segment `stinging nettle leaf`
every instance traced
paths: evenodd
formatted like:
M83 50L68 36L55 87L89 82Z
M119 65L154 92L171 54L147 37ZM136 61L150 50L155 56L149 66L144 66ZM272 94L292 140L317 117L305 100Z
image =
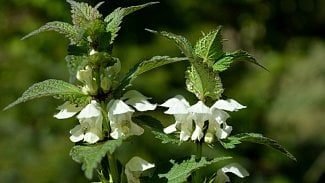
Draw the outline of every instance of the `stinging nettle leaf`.
M220 72L224 71L230 67L233 62L242 61L247 61L259 66L268 71L265 67L258 63L255 58L246 52L242 50L239 50L232 53L227 53L221 58L214 63L213 68L216 71Z
M223 49L222 35L221 31L221 27L218 28L218 29L211 32L206 35L198 41L197 42L194 49L194 53L198 56L203 59L204 62L208 63L209 66L212 66L216 60L217 60L224 54Z
M297 161L295 157L288 151L276 141L267 137L265 137L261 134L253 133L242 133L232 136L228 137L223 143L221 140L221 144L226 148L235 148L236 143L237 144L239 144L242 142L249 142L266 145L279 151L286 156L291 159L295 161Z
M191 58L193 58L193 49L191 44L185 37L168 32L164 31L158 32L153 30L147 29L146 30L153 33L157 33L173 41L186 57Z
M78 30L72 25L68 23L64 22L56 21L52 21L54 22L49 22L42 26L38 29L33 31L27 35L22 38L22 40L38 34L42 32L49 31L54 31L63 34L68 38L69 38L72 44L74 44L80 40L80 38Z
M191 159L187 160L184 160L182 163L178 164L173 161L170 162L174 165L173 166L167 173L157 175L161 178L163 178L163 177L168 179L168 183L180 183L187 182L187 178L195 171L199 169L218 162L231 159L231 157L221 157L215 158L209 161L204 158L204 157L200 159L201 160L197 162L195 159L195 156L192 156Z
M70 156L71 156L73 160L79 163L82 163L82 169L85 173L86 177L89 179L91 179L93 175L93 171L98 165L104 156L108 153L113 154L116 148L120 146L122 143L122 139L117 139L119 140L109 140L104 143L100 144L84 146L78 145L73 147L70 152Z
M83 93L82 92L78 87L69 83L59 80L51 79L41 82L37 83L28 88L22 95L22 96L12 103L7 106L4 110L6 110L20 103L26 102L26 101L46 96L55 96L58 98L64 99L76 104L82 104L87 103L89 102L91 98Z
M73 1L74 0L67 0L67 2L71 5L72 21L75 26L81 26L89 23L97 19L100 19L102 16L98 10L97 9L98 7L104 3L105 2L101 2L97 4L94 8L90 6L86 3Z
M65 57L65 61L66 60L70 75L70 81L74 81L76 76L77 72L85 67L88 62L88 58L85 56L79 56L69 55Z
M105 17L104 21L108 23L107 24L106 31L111 33L111 39L110 44L112 44L118 34L117 33L120 29L120 24L122 23L122 19L126 16L134 12L151 5L159 3L160 2L148 2L150 3L142 4L143 5L132 6L124 8L120 8L120 7L116 9L111 13L107 16Z
M216 100L220 98L222 93L223 93L223 88L221 80L217 72L214 72L211 67L209 67L206 63L202 62L201 63L193 62L192 61L192 65L187 69L186 74L186 80L187 90L191 92L196 95L199 100L204 101L206 97L210 97L212 100Z
M158 67L168 64L187 60L187 58L183 57L177 57L159 56L155 56L150 59L145 61L143 61L137 64L131 69L129 71L122 80L120 88L121 86L122 88L120 89L123 89L130 85L134 79L143 73Z

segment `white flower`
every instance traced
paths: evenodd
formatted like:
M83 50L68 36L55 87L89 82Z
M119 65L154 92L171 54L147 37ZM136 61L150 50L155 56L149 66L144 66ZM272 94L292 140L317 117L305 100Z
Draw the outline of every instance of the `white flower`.
M214 182L217 183L223 183L230 182L230 180L226 173L230 172L236 175L241 178L243 178L250 175L249 174L247 171L247 170L237 163L233 163L228 165L227 165L217 171L217 174Z
M82 91L86 94L96 94L98 89L98 87L95 78L93 77L92 68L90 66L86 66L85 69L79 70L77 73L76 78L84 84L83 88L82 86Z
M153 110L156 108L156 104L152 104L147 101L147 97L144 96L138 92L133 90L132 90L128 92L121 98L121 99L111 100L109 104L108 105L108 116L110 123L111 130L111 134L110 134L112 138L117 139L121 137L127 137L133 135L139 135L143 134L144 130L139 126L132 121L132 114L136 111L127 104L129 104L134 107L139 111ZM125 102L121 100L122 99L126 100Z
M175 123L165 128L164 131L167 134L173 133L173 132L177 131L177 128L180 128L181 132L180 133L180 141L186 141L191 137L192 133L192 119L190 113L188 109L190 106L189 104L183 96L179 95L175 96L175 97L168 100L159 106L168 107L169 109L163 113L168 114L174 115L175 121Z
M236 111L240 109L246 108L247 107L242 105L236 101L232 99L222 100L223 99L216 101L214 105L210 108L214 108L222 110L231 111Z
M206 106L202 101L198 101L197 103L189 108L189 111L192 112L192 117L195 123L195 129L191 137L192 141L197 140L199 141L204 137L203 128L206 122L210 122L209 121L211 114L209 107Z
M78 142L82 140L89 143L95 143L102 138L102 125L103 117L100 108L99 104L94 100L92 100L91 103L84 107L80 112L77 117L79 120L80 124L75 127L71 130L70 131L71 137L70 135L70 140L73 142Z
M148 162L139 157L135 156L126 163L125 168L125 174L127 178L128 183L140 183L139 177L140 178L142 172L149 169L154 167L155 165Z
M58 109L61 111L53 116L58 119L65 119L69 118L73 116L77 113L83 108L81 107L79 107L74 104L72 104L69 102L65 102L64 104L58 107Z

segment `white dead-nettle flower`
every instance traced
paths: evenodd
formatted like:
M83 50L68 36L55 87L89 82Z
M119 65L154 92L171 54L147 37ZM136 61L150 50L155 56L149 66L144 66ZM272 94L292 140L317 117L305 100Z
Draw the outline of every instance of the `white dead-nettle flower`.
M132 106L139 111L155 110L156 106L155 104L152 104L147 101L148 98L144 96L140 93L134 90L131 90L125 93L121 99L111 100L108 106L108 119L109 117L111 131L110 136L115 139L119 139L121 137L127 137L133 135L141 135L144 131L143 129L132 121L132 116L135 111L131 106Z
M91 67L90 66L86 66L85 69L79 70L77 73L76 78L84 84L83 88L82 86L82 90L85 94L89 94L92 95L96 94L98 90L98 86L97 85L96 80L93 76L93 72Z
M175 123L165 128L164 131L167 134L169 134L177 131L177 129L180 129L180 141L186 141L191 137L192 133L192 119L190 113L188 109L190 106L189 104L183 96L179 95L175 96L175 97L168 100L159 106L168 107L169 109L163 113L167 114L174 115L175 121Z
M243 178L250 175L249 174L247 171L247 170L237 163L232 163L230 164L225 166L217 171L217 173L216 177L214 181L214 183L223 183L230 182L230 180L226 173L230 172L236 175L241 178Z
M59 119L65 119L73 116L79 112L80 110L80 112L77 116L78 119L80 124L76 126L71 130L70 131L71 137L70 135L70 140L73 142L78 142L82 140L89 143L95 143L102 138L102 126L103 116L101 112L101 109L98 103L94 100L92 100L90 104L87 105L83 108L77 107L67 102L60 106L61 111L55 115L53 116Z
M121 68L121 64L119 60L116 60L116 63L113 65L103 69L101 72L101 88L102 88L104 92L108 92L111 88L115 86L117 81L116 81Z
M204 140L207 144L213 142L214 138L223 139L227 137L232 131L232 127L226 124L226 120L230 117L228 113L223 110L232 111L236 111L245 107L240 104L233 99L223 100L219 100L210 108L200 101L190 107L189 103L182 96L178 95L173 98L169 99L164 103L161 106L170 108L163 113L174 115L176 122L163 130L167 134L175 132L179 129L181 131L180 136L180 141L187 141L191 136L191 140L195 141L196 140L200 141L204 136ZM192 125L193 121L195 125L195 129L193 132ZM205 133L203 129L207 124L207 129Z
M135 156L126 163L125 168L125 174L127 178L128 183L140 183L140 177L142 173L143 172L154 167L155 165L148 162L139 157Z

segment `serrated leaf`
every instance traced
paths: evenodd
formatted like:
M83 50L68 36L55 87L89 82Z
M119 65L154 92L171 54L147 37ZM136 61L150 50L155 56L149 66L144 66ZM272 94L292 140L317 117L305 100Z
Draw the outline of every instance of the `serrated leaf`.
M259 66L268 71L265 67L258 63L255 58L246 52L242 50L238 50L238 51L231 53L227 53L221 58L214 63L213 68L216 71L220 72L224 71L230 67L233 62L242 61L247 61Z
M79 163L82 163L82 169L85 173L86 177L89 179L91 179L93 175L93 171L98 165L102 159L106 154L108 151L110 154L114 154L113 153L117 147L119 147L122 143L122 139L117 139L119 140L109 140L104 143L100 144L85 146L78 145L73 147L70 152L70 156L71 156L73 160Z
M85 67L88 62L88 58L84 56L79 56L69 55L65 57L65 61L66 60L70 75L70 81L74 81L76 76L77 72Z
M169 134L165 134L164 132L156 130L152 130L151 133L153 133L156 139L158 139L162 142L160 143L167 144L177 144L179 145L183 142L181 141L180 140L180 139L174 136Z
M236 145L241 143L242 142L249 142L266 145L279 151L286 156L291 159L295 161L297 161L295 157L276 141L267 137L265 137L261 134L253 133L242 133L232 136L228 137L226 140L221 143L225 148L234 148L235 146Z
M122 19L126 16L134 12L151 5L159 3L160 2L150 2L145 4L134 6L132 6L124 8L120 8L120 7L116 9L111 13L107 16L105 17L104 21L108 23L107 24L106 31L111 33L111 39L110 43L112 44L116 37L117 37L117 33L120 29L120 24L122 23Z
M159 56L155 56L150 59L145 61L143 61L137 64L131 69L129 71L124 77L121 82L120 88L123 89L130 85L134 79L143 73L158 67L168 64L187 60L187 58L183 57L177 57Z
M194 49L194 53L198 56L203 59L204 62L208 63L209 66L212 66L217 59L218 59L224 54L223 49L223 44L222 40L221 27L218 28L218 29L211 32L206 35L198 41L197 42Z
M153 33L157 33L173 41L186 57L191 58L193 58L193 49L191 43L184 37L180 35L178 35L168 32L164 31L158 32L153 30L147 29L146 30Z
M4 110L6 110L20 103L25 102L29 100L46 96L55 96L62 99L68 100L73 103L78 104L83 103L87 103L89 102L91 98L83 93L82 92L78 87L69 83L59 80L51 79L40 82L33 85L24 92L21 97L6 107Z
M38 34L42 32L49 31L54 31L63 34L68 38L69 38L72 44L74 44L80 40L80 37L77 29L72 25L68 23L64 22L56 21L52 21L54 22L49 22L45 24L45 25L23 37L22 40L27 38Z
M206 63L202 62L201 63L193 62L191 66L187 69L186 74L186 80L187 90L191 92L196 95L199 100L204 101L206 97L210 97L212 100L216 100L220 98L221 94L223 93L223 89L221 80L217 72L214 72L211 67L209 67Z
M195 156L192 156L191 159L187 160L184 160L182 163L178 164L173 161L171 161L173 165L173 167L167 173L163 174L159 174L159 177L162 178L164 178L163 177L168 179L168 183L180 183L187 182L187 178L195 171L206 166L216 163L221 161L230 159L232 157L223 157L215 158L209 161L205 158L201 158L201 160L197 162L195 159Z
M90 6L86 3L82 2L78 2L71 0L67 0L67 2L71 5L72 21L75 26L80 26L85 25L97 19L100 19L102 16L98 10L97 9L103 2L98 3L94 8Z

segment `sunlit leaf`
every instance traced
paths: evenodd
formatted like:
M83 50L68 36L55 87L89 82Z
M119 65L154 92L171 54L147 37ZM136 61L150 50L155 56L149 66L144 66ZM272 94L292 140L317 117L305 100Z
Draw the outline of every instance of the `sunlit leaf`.
M81 26L87 24L88 24L93 21L102 17L102 16L97 9L103 2L98 3L94 8L90 6L86 3L73 1L74 0L67 0L67 1L71 6L72 21L75 26Z

